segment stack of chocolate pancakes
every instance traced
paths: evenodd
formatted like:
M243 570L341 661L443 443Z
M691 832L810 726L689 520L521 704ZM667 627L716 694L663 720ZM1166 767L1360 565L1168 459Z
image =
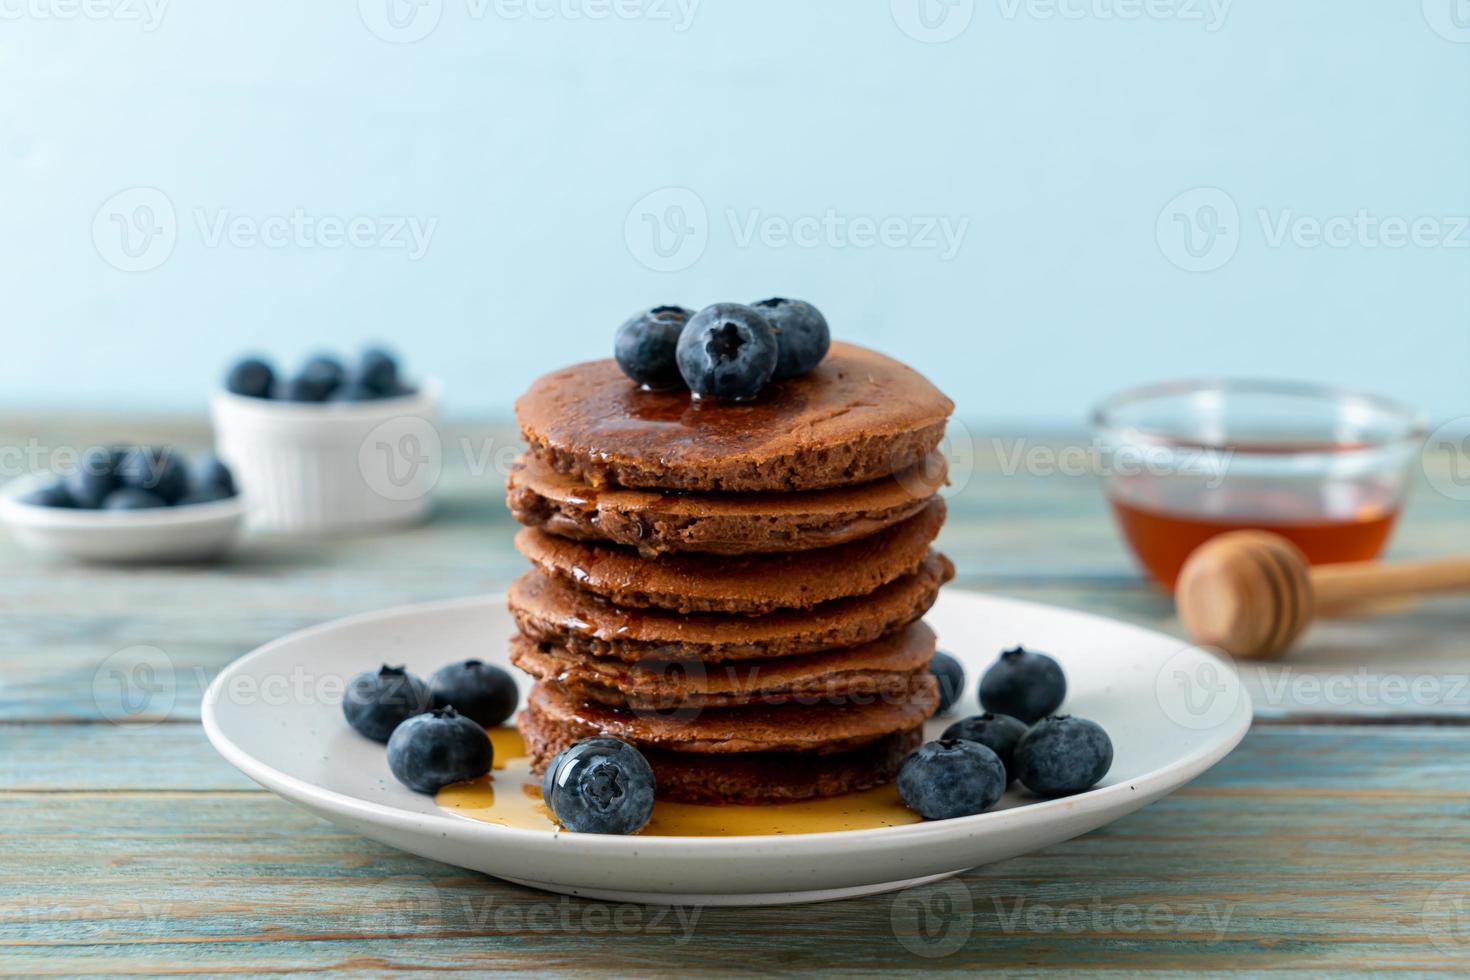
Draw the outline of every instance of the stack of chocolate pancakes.
M511 661L537 679L518 722L537 771L574 741L602 733L630 741L644 753L655 771L659 798L695 802L760 803L836 795L889 782L939 703L937 684L927 666L935 650L935 634L920 621L954 568L930 547L945 518L943 458L937 451L953 403L915 371L874 351L835 342L826 358L806 375L772 384L752 403L723 403L639 388L610 360L580 364L542 377L516 403L518 422L530 447L509 476L508 503L523 527L515 542L534 567L510 587L509 604L520 633L512 640Z

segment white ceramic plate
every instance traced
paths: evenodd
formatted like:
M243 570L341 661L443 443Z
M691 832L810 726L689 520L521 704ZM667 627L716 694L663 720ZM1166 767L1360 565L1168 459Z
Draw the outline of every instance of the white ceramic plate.
M1070 685L1063 711L1099 721L1114 739L1115 763L1099 787L1073 797L1042 801L1014 789L992 812L960 819L878 829L772 837L615 837L501 827L455 815L399 785L389 773L384 749L349 730L340 713L340 695L347 678L385 662L403 664L423 677L444 663L470 657L505 664L506 640L514 628L501 596L418 605L339 621L282 638L237 661L218 676L206 694L202 714L207 736L226 759L266 788L334 823L415 854L548 890L611 900L677 904L748 905L827 900L906 887L1073 838L1132 812L1188 782L1225 756L1241 740L1252 718L1249 699L1224 663L1173 638L1098 617L1017 601L948 589L927 619L967 669L967 694L949 718L930 722L932 738L954 718L976 712L975 681L1002 648L1021 644L1050 653L1062 663Z
M43 477L30 477L14 480L0 489L0 520L20 543L33 552L95 562L182 562L218 557L234 545L242 527L247 509L241 497L207 503L132 511L107 511L44 507L22 502L19 498L42 485Z

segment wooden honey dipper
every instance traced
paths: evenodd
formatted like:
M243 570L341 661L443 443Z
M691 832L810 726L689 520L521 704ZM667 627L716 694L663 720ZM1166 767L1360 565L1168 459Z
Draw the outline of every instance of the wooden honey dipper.
M1216 536L1195 550L1182 568L1175 590L1176 604L1182 622L1198 643L1216 647L1236 657L1267 658L1281 655L1304 632L1319 608L1371 599L1470 589L1470 557L1399 563L1355 562L1311 567L1298 547L1279 535L1262 531L1239 531Z

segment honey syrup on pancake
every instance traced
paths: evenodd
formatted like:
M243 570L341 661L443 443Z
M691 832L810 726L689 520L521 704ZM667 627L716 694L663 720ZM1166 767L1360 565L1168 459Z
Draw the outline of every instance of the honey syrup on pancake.
M921 817L903 805L893 783L875 789L811 801L758 805L705 805L660 801L655 804L652 819L640 834L666 836L757 836L803 834L880 828L921 822ZM461 816L503 826L550 831L561 829L541 799L541 778L533 775L520 733L512 727L500 727L489 732L494 751L494 769L489 776L443 788L436 796L436 804Z

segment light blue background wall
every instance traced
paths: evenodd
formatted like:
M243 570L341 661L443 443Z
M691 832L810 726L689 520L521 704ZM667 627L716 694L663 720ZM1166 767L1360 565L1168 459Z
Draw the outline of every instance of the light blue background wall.
M196 409L229 356L249 347L288 358L383 337L448 384L455 414L503 411L532 375L567 360L605 355L620 318L644 305L791 294L819 303L840 335L897 352L934 376L972 417L1068 424L1111 389L1160 377L1212 373L1305 377L1395 393L1442 417L1470 413L1470 124L1470 13L1446 0L1061 0L925 0L939 27L927 34L911 0L701 0L630 0L527 0L397 0L89 0L91 15L56 0L0 0L0 181L4 351L0 359L0 404L14 408ZM402 248L211 241L215 221L238 218L246 233L299 210L308 223L366 217L375 236L403 216L433 229L422 257ZM1362 212L1373 219L1418 220L1419 242L1392 248L1380 231L1348 228L1341 245L1312 244L1312 225ZM808 247L778 237L832 213L836 236ZM678 248L665 226L666 259L652 249L648 222L666 219L692 231ZM895 218L889 243L853 241L851 223ZM163 231L129 259L117 220ZM952 256L923 233L938 218L963 232ZM750 220L769 220L767 234L744 238ZM1283 219L1297 231L1273 242Z

